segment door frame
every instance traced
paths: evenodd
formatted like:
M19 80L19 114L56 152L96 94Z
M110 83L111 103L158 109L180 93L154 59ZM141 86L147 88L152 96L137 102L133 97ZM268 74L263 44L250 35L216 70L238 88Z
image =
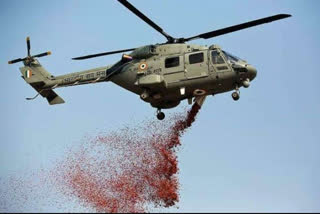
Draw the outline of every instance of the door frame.
M192 79L197 78L208 77L209 75L209 70L208 55L208 51L206 50L200 50L198 51L185 53L184 56L184 66L186 75L186 79ZM203 62L200 63L190 64L189 60L189 56L193 54L201 53L202 51L203 55ZM193 67L198 66L202 67L200 71L194 71L195 68ZM192 75L192 73L195 73L199 75ZM190 73L189 73L188 72L189 68L191 70ZM191 74L189 75L187 74ZM199 64L201 65L198 65Z

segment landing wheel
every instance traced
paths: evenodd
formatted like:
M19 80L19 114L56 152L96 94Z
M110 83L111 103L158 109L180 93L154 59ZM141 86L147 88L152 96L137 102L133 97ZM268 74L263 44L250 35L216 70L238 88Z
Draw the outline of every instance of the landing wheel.
M157 118L159 120L163 120L165 118L165 114L159 110L158 109Z
M233 100L235 101L239 100L240 96L238 92L233 92L232 95Z

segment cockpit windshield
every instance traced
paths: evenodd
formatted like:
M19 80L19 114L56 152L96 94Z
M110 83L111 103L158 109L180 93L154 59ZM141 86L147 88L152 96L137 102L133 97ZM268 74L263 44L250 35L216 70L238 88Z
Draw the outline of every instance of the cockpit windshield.
M228 61L233 62L243 61L243 60L225 51L222 51L227 58Z

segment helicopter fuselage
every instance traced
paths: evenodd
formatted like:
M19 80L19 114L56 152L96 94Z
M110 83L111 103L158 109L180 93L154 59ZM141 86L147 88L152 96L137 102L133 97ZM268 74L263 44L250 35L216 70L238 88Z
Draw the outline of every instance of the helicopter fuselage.
M224 51L218 45L213 45L209 47L191 44L159 44L144 46L136 49L128 55L124 54L121 60L112 65L59 76L54 76L45 70L37 60L33 58L24 61L25 66L20 69L24 79L36 90L43 96L47 98L50 104L55 104L65 102L51 91L55 88L110 81L140 96L141 99L158 109L166 109L176 107L183 99L189 99L189 104L192 97L197 97L217 94L233 90L238 90L241 86L248 87L256 75L256 69L245 61L238 58Z
M139 95L141 99L149 103L154 107L161 109L172 108L178 105L182 100L198 96L218 94L236 89L242 86L248 87L250 83L256 76L256 69L245 61L231 55L223 51L220 47L213 45L209 47L190 44L163 44L159 45L154 45L144 46L135 50L130 55L133 59L127 63L109 80L120 86Z

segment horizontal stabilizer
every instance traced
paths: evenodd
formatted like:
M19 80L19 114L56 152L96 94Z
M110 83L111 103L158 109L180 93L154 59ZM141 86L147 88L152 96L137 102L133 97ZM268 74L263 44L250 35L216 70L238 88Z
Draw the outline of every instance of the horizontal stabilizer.
M46 98L48 101L50 105L61 104L66 102L58 95L52 90L46 90L42 92L41 91L41 95L45 97L46 97Z
M44 82L36 82L38 83L34 83L30 84L41 96L46 98L48 101L50 105L60 104L65 103L65 101L51 89L42 89L44 84ZM33 99L35 98L30 98Z

